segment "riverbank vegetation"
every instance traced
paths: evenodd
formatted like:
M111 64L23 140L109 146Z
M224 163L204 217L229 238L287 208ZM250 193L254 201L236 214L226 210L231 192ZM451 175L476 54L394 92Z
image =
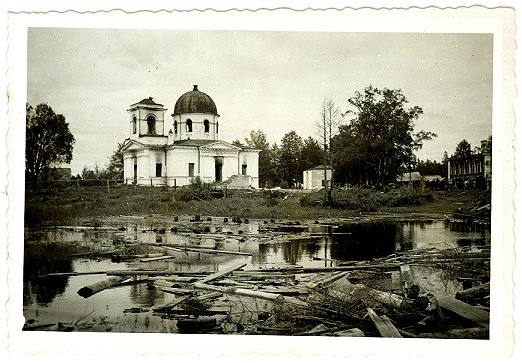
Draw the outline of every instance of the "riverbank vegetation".
M386 191L358 188L335 190L333 196L333 206L326 203L325 192L308 192L301 190L234 190L212 189L208 184L194 183L190 186L178 188L133 186L89 187L70 187L55 189L26 189L25 222L26 226L74 224L76 218L127 215L143 216L152 214L167 215L200 215L271 219L284 218L288 219L349 217L371 212L434 213L441 215L445 213L453 213L458 207L479 199L480 191L461 191L435 192L407 187L391 189Z

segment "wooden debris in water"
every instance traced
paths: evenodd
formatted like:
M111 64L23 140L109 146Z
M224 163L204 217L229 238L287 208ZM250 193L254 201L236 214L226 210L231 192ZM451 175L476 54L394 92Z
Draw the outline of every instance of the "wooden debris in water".
M209 282L220 278L230 274L234 271L238 270L246 266L248 264L244 263L240 263L242 264L235 265L221 271L218 271L200 280L199 283L200 283L204 284Z
M489 312L485 311L478 307L463 302L451 297L446 297L438 300L441 307L461 316L470 320L486 328L489 328Z
M380 317L375 313L373 309L367 307L368 314L370 318L373 322L380 335L383 337L394 338L402 338L402 336L397 329L388 318L384 315Z
M77 293L82 297L87 298L97 293L106 289L117 285L126 278L119 276L121 277L111 277L105 280L80 288Z

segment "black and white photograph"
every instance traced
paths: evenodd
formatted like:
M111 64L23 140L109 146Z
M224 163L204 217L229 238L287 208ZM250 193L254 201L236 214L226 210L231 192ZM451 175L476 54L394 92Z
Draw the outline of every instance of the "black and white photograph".
M334 346L366 341L387 345L399 338L421 344L468 344L472 347L510 346L512 299L512 207L514 185L513 106L514 89L512 15L509 9L475 8L448 11L420 9L387 14L349 10L308 14L281 10L272 15L267 13L73 14L16 14L10 28L25 41L14 47L24 58L8 59L18 92L11 91L9 146L18 151L8 155L11 195L9 247L17 280L9 316L14 335L37 334L44 339L76 339L79 333L92 333L98 340L145 337L196 339L210 336L321 339ZM409 18L415 26L409 27L395 18ZM344 28L345 17L355 21Z

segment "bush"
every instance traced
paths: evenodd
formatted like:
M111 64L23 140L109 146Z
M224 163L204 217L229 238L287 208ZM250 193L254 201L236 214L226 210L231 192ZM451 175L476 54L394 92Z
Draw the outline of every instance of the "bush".
M194 200L208 200L212 198L211 192L210 185L206 183L203 183L199 177L193 178L188 186L181 187L177 189L174 193L174 200L187 202Z

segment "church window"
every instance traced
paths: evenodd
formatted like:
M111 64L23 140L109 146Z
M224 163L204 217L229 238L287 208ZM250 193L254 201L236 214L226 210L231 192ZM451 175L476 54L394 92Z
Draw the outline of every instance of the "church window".
M188 165L189 169L188 171L189 177L194 177L194 163L189 163Z
M188 119L186 122L186 132L192 132L192 120Z
M134 114L132 121L132 133L135 134L136 134L137 130L137 120L135 115Z
M156 177L161 177L162 175L162 164L160 163L156 163Z
M174 121L174 133L177 134L178 132L178 126L177 121Z
M156 121L155 117L151 115L147 118L148 134L154 134L156 133L155 126L155 121Z
M242 167L242 175L246 176L247 174L247 164L243 164Z
M204 120L204 131L205 133L209 133L210 129L209 124L209 120Z

